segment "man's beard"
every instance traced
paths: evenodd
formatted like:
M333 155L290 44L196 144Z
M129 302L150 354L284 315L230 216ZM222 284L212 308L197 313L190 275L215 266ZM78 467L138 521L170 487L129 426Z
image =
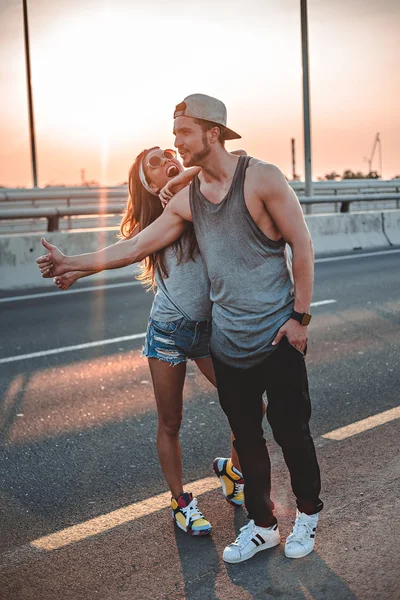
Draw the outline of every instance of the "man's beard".
M205 133L204 134L202 138L203 148L199 151L193 154L190 160L186 164L185 166L188 167L197 166L201 166L201 161L209 155L211 151L211 148L207 140L207 137Z

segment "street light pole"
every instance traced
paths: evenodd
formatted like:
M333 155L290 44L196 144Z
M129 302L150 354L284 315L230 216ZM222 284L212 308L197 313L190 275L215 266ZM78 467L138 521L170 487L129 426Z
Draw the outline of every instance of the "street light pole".
M302 50L303 89L303 116L304 138L304 150L305 172L305 196L313 196L312 177L311 140L310 100L309 85L309 64L308 41L308 29L307 6L307 0L300 0L301 8L301 28Z
M295 156L295 139L293 138L291 138L291 142L292 158L292 179L293 181L297 179L296 169Z
M33 101L31 81L30 55L29 44L28 17L27 4L27 0L23 0L24 31L25 49L26 74L27 82L28 105L29 117L30 140L32 164L33 182L34 187L37 187L37 168L36 153L35 130L34 120Z

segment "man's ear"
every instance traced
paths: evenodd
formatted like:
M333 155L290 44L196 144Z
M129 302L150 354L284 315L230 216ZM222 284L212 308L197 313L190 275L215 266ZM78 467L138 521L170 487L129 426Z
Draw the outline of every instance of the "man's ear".
M212 144L218 142L221 132L220 128L217 125L209 130L210 136L210 143Z

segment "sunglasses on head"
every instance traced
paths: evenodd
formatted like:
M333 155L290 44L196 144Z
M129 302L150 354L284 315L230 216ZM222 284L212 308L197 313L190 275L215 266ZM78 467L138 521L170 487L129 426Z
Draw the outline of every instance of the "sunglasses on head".
M154 155L150 157L147 163L149 167L156 168L160 167L164 159L169 159L167 160L176 159L177 155L176 151L171 149L167 149L162 152L162 153L158 155Z

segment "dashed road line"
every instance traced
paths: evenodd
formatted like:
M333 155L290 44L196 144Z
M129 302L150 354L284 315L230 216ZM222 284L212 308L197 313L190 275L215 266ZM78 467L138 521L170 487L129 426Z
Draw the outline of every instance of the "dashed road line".
M337 429L321 436L331 440L340 441L348 438L386 423L400 418L400 406L394 408L343 427Z
M0 360L0 364L2 364L20 361L59 354L66 352L76 351L111 344L144 338L147 333L139 333L130 335L84 343L70 346L41 351L25 354L2 358Z
M111 289L142 285L140 281L131 281L129 282L125 282L113 284L91 286L74 289L66 290L65 291L55 290L51 292L47 292L31 294L0 298L0 303L3 303L20 301L50 297L57 297L61 292L63 296L71 294L77 294L87 292L94 292Z
M77 525L72 526L58 532L34 540L29 544L35 548L48 551L52 551L71 544L99 534L119 526L123 524L154 513L164 509L168 506L171 498L171 492L166 492L145 500L122 508L100 516ZM220 486L219 480L215 477L208 477L189 484L193 497L214 490Z

